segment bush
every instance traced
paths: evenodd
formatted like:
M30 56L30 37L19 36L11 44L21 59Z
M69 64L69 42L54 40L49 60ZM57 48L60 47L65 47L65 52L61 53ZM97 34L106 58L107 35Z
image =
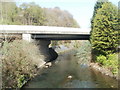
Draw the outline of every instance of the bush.
M104 55L101 55L97 56L97 62L101 63L99 64L104 64L105 60L106 62L106 57Z
M23 41L17 40L10 43L6 42L4 42L4 45L2 49L3 58L2 59L3 69L2 73L3 87L4 88L8 87L13 88L21 88L27 81L28 80L33 77L34 77L35 74L37 69L36 67L38 62L41 62L42 64L42 60L40 58L43 56L39 55L39 53L38 49L35 45L35 44L30 43Z
M97 56L97 62L101 64L109 69L110 69L113 74L117 74L118 72L118 65L119 67L118 62L118 54L113 53L115 54L110 54L107 56L101 55Z
M108 59L106 63L104 64L110 68L113 74L117 74L118 72L118 65L119 67L118 62L118 54L114 54L116 53L108 55Z

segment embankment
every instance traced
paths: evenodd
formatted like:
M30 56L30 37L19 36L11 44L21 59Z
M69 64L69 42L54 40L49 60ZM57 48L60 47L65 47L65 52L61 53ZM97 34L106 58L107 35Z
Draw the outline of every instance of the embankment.
M19 40L15 40L15 41L8 43L9 42L4 42L4 44L2 48L1 49L2 55L1 60L2 58L2 87L5 88L21 88L27 81L35 76L37 72L38 68L38 66L43 65L44 65L45 62L42 60L44 59L43 55L40 55L38 47L33 43L30 43L25 41Z
M101 72L101 73L116 79L118 80L119 76L118 78L118 74L113 74L112 71L103 65L98 64L97 62L93 62L92 57L91 49L92 51L91 46L91 45L89 41L81 41L81 43L77 50L77 57L79 58L78 63L79 64L85 64L89 66L90 66L90 68L94 69L100 72ZM115 57L112 58L115 59ZM113 68L112 66L111 68Z
M118 74L116 74L114 75L110 70L110 69L104 67L99 65L98 63L90 63L89 65L91 68L96 70L100 72L105 75L109 76L118 80L119 78L118 79Z

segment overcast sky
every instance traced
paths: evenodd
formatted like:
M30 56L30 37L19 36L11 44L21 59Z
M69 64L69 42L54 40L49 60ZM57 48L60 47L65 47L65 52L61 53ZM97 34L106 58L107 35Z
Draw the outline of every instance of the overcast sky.
M96 0L14 0L18 3L16 4L19 5L23 2L35 2L35 3L40 5L42 7L50 8L59 7L60 9L69 11L73 16L76 21L77 21L81 28L89 28L90 26L90 20L92 16L94 8L94 7ZM109 0L109 1L118 6L118 4L119 0Z

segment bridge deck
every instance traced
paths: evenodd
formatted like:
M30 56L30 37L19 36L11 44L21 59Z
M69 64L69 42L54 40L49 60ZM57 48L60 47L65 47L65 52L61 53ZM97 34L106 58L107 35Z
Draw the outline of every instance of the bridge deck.
M0 25L0 33L18 33L25 34L23 33L36 34L88 34L89 36L89 32L85 32L85 31L79 28L75 28L61 27L57 27L53 26L55 27L51 26L37 26L23 25Z
M1 36L3 33L3 35L16 34L31 34L31 38L34 39L42 39L57 40L88 40L90 35L90 33L89 32L85 32L86 30L85 31L79 28L62 27L44 26L38 26L22 25L0 25L0 32ZM28 37L26 36L25 36L26 38Z

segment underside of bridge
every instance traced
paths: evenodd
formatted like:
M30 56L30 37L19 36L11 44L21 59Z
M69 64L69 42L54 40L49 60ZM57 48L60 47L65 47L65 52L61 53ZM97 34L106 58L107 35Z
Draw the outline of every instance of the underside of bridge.
M42 39L53 40L89 40L90 35L86 34L87 35L83 34L85 35L81 34L32 34L31 37L33 39L38 39L42 40L40 39L44 40Z
M49 60L53 60L57 58L57 53L54 49L50 49L49 46L49 45L51 42L51 40L89 40L90 35L88 34L31 34L31 39L37 41L38 41L39 45L38 45L42 54L46 57L45 61L48 62Z

